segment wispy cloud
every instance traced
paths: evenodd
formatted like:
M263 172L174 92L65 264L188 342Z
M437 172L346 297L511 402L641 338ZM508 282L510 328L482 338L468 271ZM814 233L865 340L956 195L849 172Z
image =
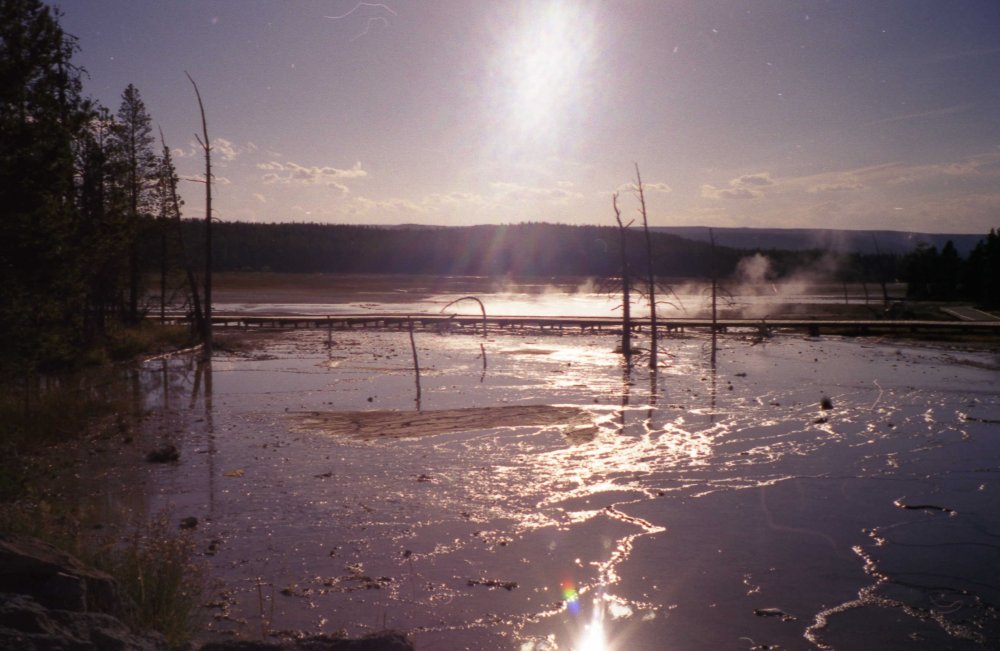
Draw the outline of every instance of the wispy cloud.
M498 202L511 201L545 200L546 201L561 202L584 197L580 193L561 183L548 187L530 186L496 180L489 185L496 191L493 200Z
M359 196L354 198L353 208L348 208L348 212L353 213L379 211L397 213L416 213L418 214L427 212L426 208L412 201L404 199L393 199L377 200Z
M430 207L441 207L456 208L466 206L480 206L488 202L481 194L469 192L454 191L446 193L432 193L426 196L421 202L424 205Z
M660 193L664 193L664 194L672 192L672 188L667 184L663 182L643 182L643 188L644 192ZM637 192L637 185L633 182L628 182L620 185L616 188L616 192Z
M945 116L963 112L973 107L973 104L966 103L959 105L924 111L902 114L881 119L865 123L861 126L873 126L929 118Z
M270 184L327 185L344 193L350 192L348 187L341 182L346 179L357 179L366 177L368 173L363 169L360 161L355 163L352 167L346 169L331 167L304 166L293 162L285 162L272 161L258 164L257 168L265 172L262 177L262 182Z
M235 144L231 141L224 138L217 138L212 141L211 149L223 162L230 162L236 159L240 155L253 152L257 150L257 146L252 142L248 142L242 145Z
M729 181L726 187L717 187L710 184L701 185L701 197L715 200L724 199L755 199L761 197L764 189L775 185L776 183L767 172L742 175Z
M814 194L823 193L840 193L857 191L865 188L864 184L859 182L843 181L838 182L820 183L807 188L806 192Z

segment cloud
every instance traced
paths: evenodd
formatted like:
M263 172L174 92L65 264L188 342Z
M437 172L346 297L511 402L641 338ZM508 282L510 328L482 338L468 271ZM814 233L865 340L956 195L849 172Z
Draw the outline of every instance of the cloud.
M767 172L743 175L729 181L726 187L721 188L708 184L701 185L701 197L717 200L722 199L755 199L763 195L762 188L775 187L776 183Z
M468 192L455 191L446 193L432 193L426 196L421 202L424 205L431 207L445 207L452 208L462 206L482 205L486 203L485 198L478 194Z
M873 126L920 119L947 116L963 112L975 106L974 104L961 104L932 110L895 115L866 123L861 126Z
M261 203L267 203L267 199L266 198L263 194L259 193L253 193L252 195L254 199Z
M409 200L401 199L374 200L359 196L354 198L354 204L357 208L348 212L360 212L383 211L413 213L426 213L425 208Z
M672 188L667 184L663 182L643 182L643 186L644 192L661 193L668 193L672 192ZM637 185L633 182L627 182L618 186L615 191L619 193L624 192L637 192Z
M489 184L496 192L494 200L499 202L508 201L546 200L561 203L571 199L582 198L583 195L570 189L563 184L558 184L553 187L526 186L508 182L496 181Z
M647 191L657 193L668 193L672 192L672 188L665 183L661 182L655 183L643 183L644 191Z
M740 187L768 187L775 184L768 173L751 174L744 175L730 181L730 185Z
M720 199L753 199L759 197L760 193L747 188L738 187L718 188L709 184L705 184L701 186L701 196L705 198L717 200Z
M262 177L263 182L269 184L326 185L345 193L349 192L349 188L340 181L344 179L355 179L367 177L368 173L362 167L360 161L355 163L351 168L345 169L330 167L313 167L303 166L293 162L282 163L277 161L258 164L257 168L266 172Z
M230 162L236 159L240 155L253 152L257 150L257 146L252 142L248 142L243 145L238 145L224 138L215 138L212 142L211 149L219 158L222 162Z
M843 193L857 191L865 188L865 185L859 182L854 182L847 181L843 182L820 183L807 188L806 192L815 194L822 193Z

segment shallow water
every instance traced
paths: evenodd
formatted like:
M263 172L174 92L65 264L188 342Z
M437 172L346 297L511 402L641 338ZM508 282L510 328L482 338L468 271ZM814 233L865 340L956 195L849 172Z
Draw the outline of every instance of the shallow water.
M409 632L419 649L980 649L1000 646L1000 404L997 355L833 338L777 337L760 344L735 336L723 338L714 370L708 362L707 340L697 336L665 339L662 369L623 371L613 335L491 334L490 338L417 332L423 412L504 405L572 405L586 412L587 425L504 426L501 420L464 431L400 438L364 438L331 434L303 419L311 411L416 410L409 335L395 331L334 332L298 331L280 335L255 354L222 354L198 368L183 360L151 362L145 373L163 379L146 397L143 445L169 438L182 450L179 464L144 467L153 512L169 504L177 517L196 515L208 563L222 583L212 611L212 630L257 637L262 629L364 633L388 627Z
M611 281L589 278L563 279L511 280L474 277L382 277L339 275L321 275L305 280L298 274L267 274L265 288L245 287L246 280L238 273L231 277L224 274L216 293L216 311L222 312L282 314L447 313L480 314L476 302L461 299L471 296L482 297L491 316L580 316L611 317L621 313L620 289ZM883 312L882 297L877 287L809 282L732 282L719 286L718 309L727 315L763 318L785 312L794 305L804 309L844 308L845 304L877 316ZM711 286L705 282L683 281L662 287L657 311L664 317L707 316L711 307ZM905 287L890 285L888 289L893 295L904 295ZM634 309L641 309L639 296L633 296Z

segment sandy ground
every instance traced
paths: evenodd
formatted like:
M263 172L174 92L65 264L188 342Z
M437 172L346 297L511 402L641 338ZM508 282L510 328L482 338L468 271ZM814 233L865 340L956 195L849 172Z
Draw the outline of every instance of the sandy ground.
M314 412L292 415L294 429L312 431L334 436L348 436L364 439L418 437L460 432L480 431L495 428L560 426L569 435L577 436L595 430L588 414L579 408L544 405L508 405L502 406L422 411L340 411Z

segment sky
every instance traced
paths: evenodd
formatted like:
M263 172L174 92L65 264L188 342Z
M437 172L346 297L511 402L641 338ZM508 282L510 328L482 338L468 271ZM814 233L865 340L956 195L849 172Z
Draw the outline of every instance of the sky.
M60 0L61 26L79 40L75 62L87 70L84 92L115 112L127 84L134 84L175 155L188 217L204 216L203 160L194 137L202 125L187 71L200 86L213 148L215 217L226 221L460 225L533 221L613 225L615 191L624 220L640 219L635 183L638 164L652 226L875 229L978 234L1000 226L1000 3L996 0L390 0L360 3L353 0Z

